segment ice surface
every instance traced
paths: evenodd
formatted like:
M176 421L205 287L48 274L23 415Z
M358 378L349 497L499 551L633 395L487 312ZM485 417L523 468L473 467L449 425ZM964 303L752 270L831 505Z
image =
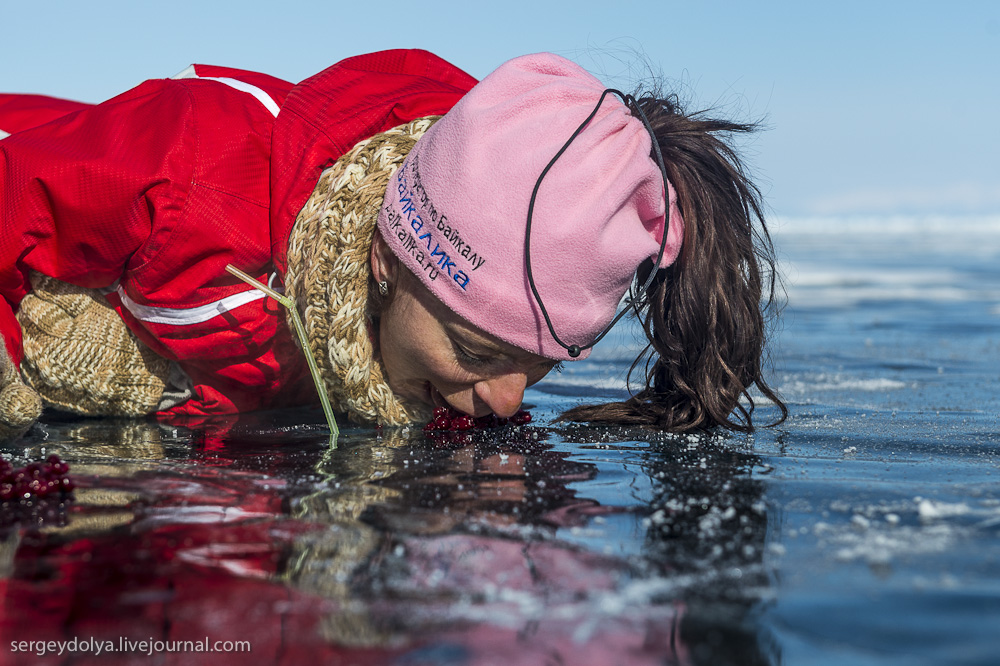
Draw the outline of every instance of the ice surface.
M191 635L254 640L254 663L517 664L995 664L1000 599L1000 218L782 220L775 235L786 273L787 300L768 370L792 410L785 424L751 434L664 435L637 428L549 425L550 419L574 404L624 395L624 372L642 344L634 326L622 325L584 361L573 363L526 392L536 418L533 427L481 433L466 440L427 440L420 431L347 427L337 449L329 450L320 412L271 413L191 429L50 415L26 439L4 451L20 461L57 452L80 482L72 503L0 534L0 564L6 608L16 609L2 629L26 640L102 634L139 638ZM774 406L761 406L761 420L775 417Z

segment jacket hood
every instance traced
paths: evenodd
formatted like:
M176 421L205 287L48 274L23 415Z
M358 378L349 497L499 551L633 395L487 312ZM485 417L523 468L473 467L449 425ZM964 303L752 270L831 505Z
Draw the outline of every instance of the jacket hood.
M473 77L435 55L423 50L390 50L346 59L301 82L290 91L275 121L272 137L270 181L270 230L274 265L282 275L286 272L288 238L299 212L311 194L322 172L360 141L375 134L423 116L444 114L478 82Z

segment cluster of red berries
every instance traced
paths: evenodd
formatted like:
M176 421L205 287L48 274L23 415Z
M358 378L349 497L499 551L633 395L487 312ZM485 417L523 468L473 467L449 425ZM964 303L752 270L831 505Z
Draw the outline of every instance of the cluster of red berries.
M530 413L524 410L520 410L510 418L499 418L494 414L476 418L447 407L438 407L434 409L432 420L423 429L426 434L445 431L460 432L478 429L485 429L503 426L508 424L523 425L531 422L532 418Z
M75 484L68 475L69 466L53 453L44 461L37 461L16 469L8 459L0 457L0 502L26 500L34 498L44 498L61 494L66 495L74 489Z

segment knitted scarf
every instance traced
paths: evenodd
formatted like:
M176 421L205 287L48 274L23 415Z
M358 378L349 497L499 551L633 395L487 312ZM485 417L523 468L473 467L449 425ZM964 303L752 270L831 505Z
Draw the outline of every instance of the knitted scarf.
M352 420L398 425L417 420L427 420L430 411L422 405L404 403L389 389L381 362L375 351L369 310L370 252L378 215L389 180L418 139L439 117L427 117L399 126L362 141L322 173L313 193L299 214L289 239L288 267L285 279L287 294L296 304L305 324L310 344L335 409L347 413Z

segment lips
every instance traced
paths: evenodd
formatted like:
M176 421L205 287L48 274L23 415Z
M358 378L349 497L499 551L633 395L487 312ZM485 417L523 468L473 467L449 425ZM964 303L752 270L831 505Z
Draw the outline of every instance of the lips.
M436 408L444 408L462 414L467 414L474 418L478 418L475 412L467 412L454 406L428 381L425 384L427 395L426 401ZM491 414L493 412L487 411L483 414L479 415L479 417Z

